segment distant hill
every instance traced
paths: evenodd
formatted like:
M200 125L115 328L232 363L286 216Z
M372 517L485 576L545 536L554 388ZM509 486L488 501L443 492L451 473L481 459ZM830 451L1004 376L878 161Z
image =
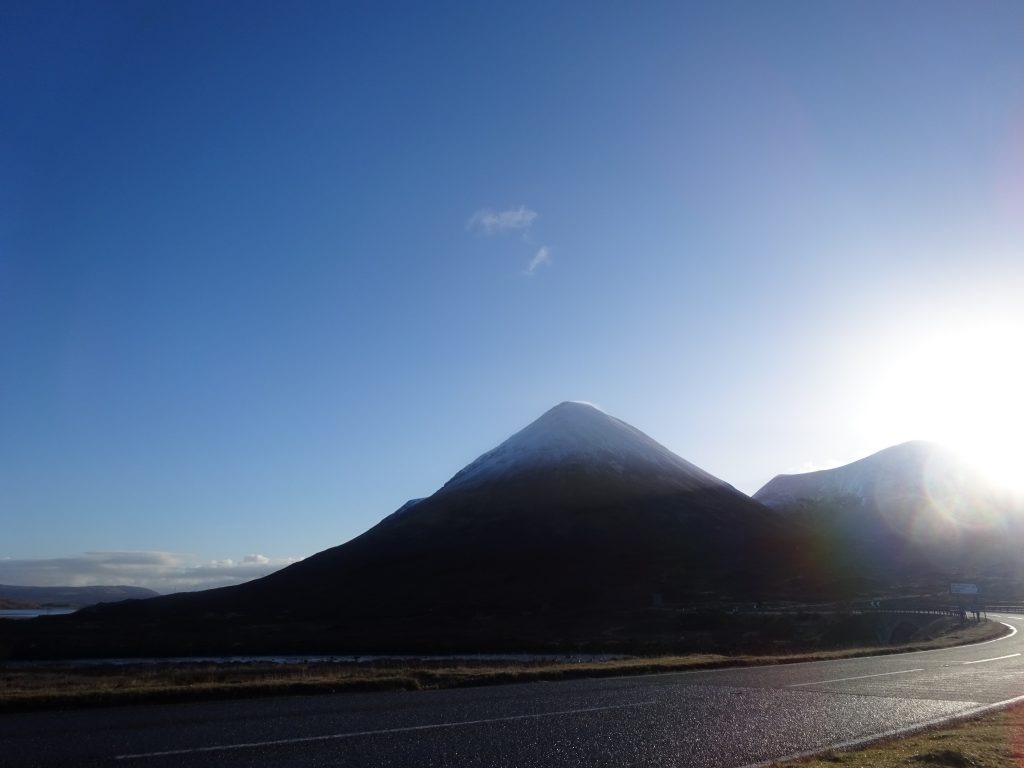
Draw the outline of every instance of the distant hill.
M23 607L37 607L43 605L56 605L76 607L82 607L104 602L114 602L129 599L140 599L158 596L156 591L139 587L125 586L52 587L0 585L0 599L16 603Z

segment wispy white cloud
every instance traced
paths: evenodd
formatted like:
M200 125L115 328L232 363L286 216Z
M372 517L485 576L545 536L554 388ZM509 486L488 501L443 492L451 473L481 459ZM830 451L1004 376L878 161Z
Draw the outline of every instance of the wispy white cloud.
M550 257L551 249L547 246L541 246L535 253L528 264L525 271L527 275L533 275L538 268L550 262Z
M537 212L522 205L516 208L497 211L490 209L482 209L475 212L467 221L466 228L471 231L477 231L487 235L499 234L510 231L525 230L530 228L538 217Z
M467 220L466 229L486 235L499 235L511 232L518 232L518 238L525 247L533 253L522 274L532 277L541 266L551 263L551 248L546 245L537 246L530 230L540 214L524 205L504 210L480 209Z
M240 559L202 560L182 554L156 551L133 551L129 552L90 552L64 558L30 559L0 558L0 583L31 586L80 586L117 585L147 587L161 593L186 591L233 585L267 575L303 558L270 558L260 554L249 554Z

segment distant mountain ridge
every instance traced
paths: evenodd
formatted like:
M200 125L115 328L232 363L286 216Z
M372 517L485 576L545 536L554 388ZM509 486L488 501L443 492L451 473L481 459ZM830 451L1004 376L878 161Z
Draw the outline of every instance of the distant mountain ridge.
M145 588L129 586L41 587L32 586L0 585L0 598L25 605L63 605L80 608L103 602L114 602L129 599L143 599L158 596L157 592Z

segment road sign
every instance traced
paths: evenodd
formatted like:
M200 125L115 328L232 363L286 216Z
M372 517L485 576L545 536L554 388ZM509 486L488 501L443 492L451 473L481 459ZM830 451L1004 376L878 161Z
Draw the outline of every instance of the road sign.
M952 583L950 589L950 594L977 594L979 590L976 584L968 583Z

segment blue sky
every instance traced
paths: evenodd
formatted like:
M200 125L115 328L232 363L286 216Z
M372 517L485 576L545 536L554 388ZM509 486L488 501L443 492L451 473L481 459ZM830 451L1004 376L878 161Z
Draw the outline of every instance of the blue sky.
M836 465L909 438L941 439L1004 460L1024 424L1018 396L1024 272L1024 7L1017 3L296 3L18 2L0 10L0 404L0 583L54 578L139 581L165 589L229 581L348 540L412 497L429 494L465 464L562 399L591 400L749 494L777 473Z

